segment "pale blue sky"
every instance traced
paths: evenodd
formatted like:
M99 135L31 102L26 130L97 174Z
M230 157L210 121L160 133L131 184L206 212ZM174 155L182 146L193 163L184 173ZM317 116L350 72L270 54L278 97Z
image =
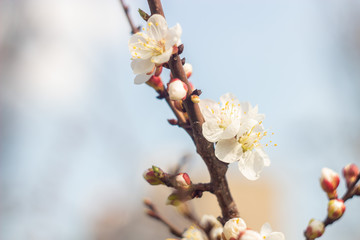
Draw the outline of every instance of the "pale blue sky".
M125 17L116 0L82 0L74 1L25 0L17 2L4 1L1 9L4 27L0 34L3 49L7 49L7 62L1 70L1 115L2 137L1 159L2 215L7 217L1 227L1 240L40 239L89 239L89 216L95 215L97 206L117 198L128 210L127 214L141 205L140 201L148 187L141 178L142 171L154 163L167 166L178 159L184 151L194 152L192 142L181 129L169 125L165 119L174 118L165 103L155 99L155 92L145 85L134 86L127 45L129 30ZM326 166L338 171L349 162L360 162L356 156L356 139L359 135L359 110L357 73L348 66L355 62L353 40L350 31L353 24L350 12L360 11L358 4L341 1L280 0L262 1L185 1L164 1L164 9L169 25L180 23L183 29L184 56L194 69L191 82L203 91L203 98L216 99L226 92L232 92L242 101L258 104L260 112L267 114L263 125L275 133L273 139L279 146L268 151L272 161L271 167L264 170L264 177L273 177L287 183L284 187L284 206L279 205L284 227L287 239L303 239L301 233L311 217L324 218L326 200L319 187L318 180L321 168ZM356 240L360 233L353 222L359 209L358 198L349 202L349 210L342 221L329 228L323 239L339 239L344 229L349 229L349 240ZM135 22L142 22L135 12L138 7L148 12L146 1L128 1Z

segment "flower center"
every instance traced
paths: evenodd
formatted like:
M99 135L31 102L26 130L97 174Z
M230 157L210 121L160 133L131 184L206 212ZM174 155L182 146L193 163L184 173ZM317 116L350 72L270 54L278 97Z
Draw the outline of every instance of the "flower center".
M238 139L238 142L241 144L243 152L250 151L254 149L256 147L260 146L260 145L259 141L265 136L267 135L267 132L263 132L253 133L253 131L256 126L255 124L252 128ZM259 122L259 126L261 123L263 122Z
M239 116L238 112L239 112L234 103L230 103L228 100L223 107L221 109L220 116L220 120L217 121L219 127L225 130L232 122L234 118L238 118ZM219 103L218 103L219 105L221 104Z

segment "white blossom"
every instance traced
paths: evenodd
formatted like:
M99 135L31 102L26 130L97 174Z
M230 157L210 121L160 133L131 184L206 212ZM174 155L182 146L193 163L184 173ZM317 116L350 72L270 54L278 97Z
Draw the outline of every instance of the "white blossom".
M270 165L270 161L259 141L268 134L264 129L262 123L264 115L258 113L258 106L252 107L250 103L246 102L240 103L232 93L228 93L220 97L220 102L216 103L211 100L200 100L200 108L205 120L202 128L204 137L211 142L215 142L215 154L219 160L227 163L238 162L238 166L241 173L250 180L254 180L258 179L263 167Z
M181 26L178 24L171 28L169 28L164 17L158 14L154 14L147 20L147 27L143 29L145 32L140 32L133 35L128 42L130 52L132 56L132 61L131 66L133 70L134 74L138 74L134 80L135 84L140 84L145 82L150 79L155 69L156 65L160 65L168 61L173 51L173 46L179 42L182 31Z
M209 100L201 100L199 104L202 113L205 119L205 121L202 126L203 134L206 139L211 142L217 142L223 139L230 139L235 137L238 132L240 128L240 120L241 116L240 109L240 104L236 97L230 93L228 93L220 97L220 102L216 103L215 101Z
M261 236L258 232L251 230L245 230L241 235L239 239L240 240L262 240L261 237Z
M273 232L271 227L269 223L266 223L261 227L260 234L262 238L262 239L269 240L285 240L285 237L283 233L279 232Z

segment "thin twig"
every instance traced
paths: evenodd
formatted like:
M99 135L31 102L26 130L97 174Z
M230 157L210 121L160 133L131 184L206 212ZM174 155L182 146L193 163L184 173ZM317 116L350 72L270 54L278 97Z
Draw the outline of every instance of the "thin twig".
M170 232L176 236L178 237L182 237L182 231L180 230L161 215L156 207L150 200L147 199L143 201L145 205L148 209L147 214L151 217L163 223L164 225L168 227Z
M120 0L120 2L127 18L131 28L131 33L134 34L138 32L140 27L136 27L133 22L129 15L129 7L126 5L125 4L123 0Z
M356 179L349 187L341 199L342 200L345 202L353 197L355 193L355 190L360 179L360 175L359 173ZM334 220L329 218L330 217L326 217L324 221L323 221L325 228L329 225L330 225L342 218L339 218ZM306 240L311 240L311 239L306 237L306 234L305 236ZM305 234L306 230L304 233Z

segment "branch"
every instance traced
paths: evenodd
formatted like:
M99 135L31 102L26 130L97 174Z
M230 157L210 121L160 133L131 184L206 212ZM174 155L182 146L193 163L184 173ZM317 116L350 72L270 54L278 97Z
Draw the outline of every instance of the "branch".
M131 28L131 33L134 34L138 32L139 32L140 26L138 27L135 26L130 17L128 11L129 13L129 7L126 5L125 4L123 0L120 0L120 2L127 18Z
M193 133L193 137L198 153L203 159L209 171L213 192L216 196L222 212L223 222L235 217L239 217L239 213L230 192L225 175L227 171L228 164L222 162L217 159L214 153L214 144L207 141L202 134L202 125L204 121L201 113L198 104L191 101L191 94L199 95L199 91L191 92L191 88L184 71L180 57L178 54L173 54L168 63L173 76L179 79L188 85L188 92L187 97L184 102L184 106L188 114ZM164 17L164 14L160 0L147 0L152 14L160 14Z
M360 178L360 174L359 173L356 179L349 187L341 199L342 200L345 202L350 199L355 195L357 184L359 182ZM339 220L340 218L334 220L329 218L330 217L326 217L324 221L323 221L325 229L328 225L330 225L335 222ZM306 240L313 240L309 238L305 235L306 230L304 233Z
M182 237L182 231L180 230L171 223L161 215L155 206L150 200L146 199L145 198L144 203L145 205L148 209L146 213L151 217L161 222L166 226L168 227L170 232L176 236L178 237Z

